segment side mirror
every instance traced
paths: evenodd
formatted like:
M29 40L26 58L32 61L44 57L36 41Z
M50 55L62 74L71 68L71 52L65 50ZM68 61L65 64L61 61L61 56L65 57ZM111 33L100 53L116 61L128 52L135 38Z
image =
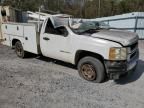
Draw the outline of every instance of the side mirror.
M64 37L67 37L68 35L68 31L66 29L65 32L63 34Z

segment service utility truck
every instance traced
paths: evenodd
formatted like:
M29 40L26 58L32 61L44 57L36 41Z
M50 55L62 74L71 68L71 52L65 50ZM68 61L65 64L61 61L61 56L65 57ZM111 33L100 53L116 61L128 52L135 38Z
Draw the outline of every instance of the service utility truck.
M137 65L139 56L138 41L138 35L130 32L113 29L111 29L106 25L104 23L91 21L75 20L64 15L52 15L40 20L40 24L30 23L2 23L2 29L5 40L2 44L13 47L18 57L24 58L28 52L36 54L42 54L43 56L52 58L69 63L77 66L78 70L80 76L86 80L93 82L99 83L103 81L106 77L110 79L118 79L122 76L126 74L135 70Z

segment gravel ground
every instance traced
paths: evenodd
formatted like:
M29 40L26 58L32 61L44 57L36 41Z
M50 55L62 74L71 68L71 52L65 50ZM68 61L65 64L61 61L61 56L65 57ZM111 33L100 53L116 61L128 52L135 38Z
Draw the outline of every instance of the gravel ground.
M144 108L144 55L144 44L141 42L140 58L138 67L136 72L126 77L116 81L107 81L101 84L91 83L84 80L79 77L77 70L73 68L73 66L62 62L53 60L48 58L32 56L32 57L25 59L21 59L17 57L12 49L8 47L0 45L0 108Z

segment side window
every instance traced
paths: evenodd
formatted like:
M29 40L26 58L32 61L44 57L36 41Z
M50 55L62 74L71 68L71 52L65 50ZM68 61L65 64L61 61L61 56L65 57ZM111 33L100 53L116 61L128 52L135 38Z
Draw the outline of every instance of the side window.
M68 32L66 28L62 26L57 28L54 28L54 27L50 19L49 19L46 26L45 33L53 34L57 35L61 35L66 37L68 34Z
M54 27L50 19L49 18L45 29L45 33L49 33L52 34L54 33Z

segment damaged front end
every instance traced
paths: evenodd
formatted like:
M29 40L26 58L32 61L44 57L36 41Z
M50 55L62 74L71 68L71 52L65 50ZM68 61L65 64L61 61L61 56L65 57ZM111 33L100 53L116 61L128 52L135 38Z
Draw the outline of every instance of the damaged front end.
M121 75L123 75L133 71L134 70L135 70L138 63L139 55L138 42L134 43L134 44L124 47L127 48L127 59L125 60L105 60L105 65L107 72L109 78L112 79L119 79Z

